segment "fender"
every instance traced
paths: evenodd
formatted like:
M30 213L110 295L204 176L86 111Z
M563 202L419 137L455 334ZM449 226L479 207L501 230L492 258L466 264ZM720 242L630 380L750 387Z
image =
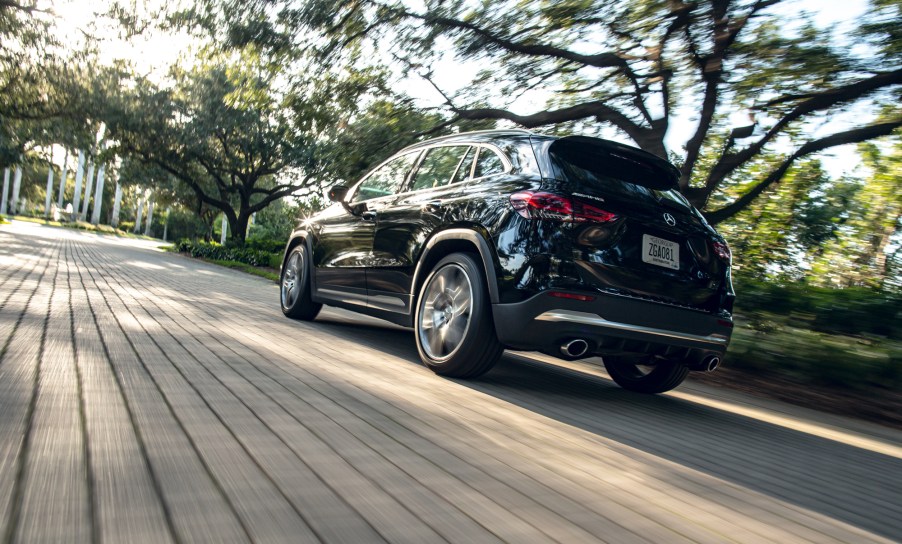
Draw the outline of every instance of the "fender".
M306 245L311 268L310 279L311 291L315 294L315 274L312 273L313 261L312 263L313 251L311 237L307 231L303 229L299 229L292 232L286 245L279 273L281 279L281 273L290 252L294 247L303 243Z
M428 261L428 254L440 243L452 240L468 241L477 248L483 264L490 300L493 305L499 302L499 290L494 256L491 247L483 236L478 231L462 228L452 228L438 233L428 240L418 260L412 283L412 291L416 290L421 281L431 270L424 269L423 263ZM414 299L418 293L412 292L411 295Z

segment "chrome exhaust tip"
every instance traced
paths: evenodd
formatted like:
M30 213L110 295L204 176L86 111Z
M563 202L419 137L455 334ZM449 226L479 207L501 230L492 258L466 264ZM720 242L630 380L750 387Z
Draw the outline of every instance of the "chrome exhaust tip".
M561 344L560 350L563 355L569 358L578 358L584 356L587 352L589 348L588 342L582 339L574 339Z
M720 357L716 356L710 356L705 359L702 364L705 372L712 372L718 368L720 363Z

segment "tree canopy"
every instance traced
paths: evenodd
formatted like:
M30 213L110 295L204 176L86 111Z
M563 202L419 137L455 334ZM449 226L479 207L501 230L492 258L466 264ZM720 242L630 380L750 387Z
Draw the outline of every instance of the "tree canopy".
M898 105L902 87L902 63L898 27L902 6L895 0L875 0L871 14L852 30L869 47L849 48L850 39L820 28L802 13L790 27L780 9L786 0L662 0L591 2L582 0L474 3L461 0L428 0L419 8L394 0L313 0L294 10L288 2L282 17L306 21L331 38L320 50L329 58L347 58L356 54L353 45L386 49L409 70L431 80L450 46L459 61L476 61L486 67L458 93L442 90L445 110L452 120L497 119L523 126L596 132L611 126L646 150L674 160L681 169L681 189L715 224L736 214L785 175L798 159L840 145L865 141L893 133L902 123ZM669 147L668 133L687 118L694 128L678 146ZM548 97L540 107L516 106L518 97L537 90ZM712 200L726 185L742 183L745 189L731 200ZM748 119L736 126L736 113Z

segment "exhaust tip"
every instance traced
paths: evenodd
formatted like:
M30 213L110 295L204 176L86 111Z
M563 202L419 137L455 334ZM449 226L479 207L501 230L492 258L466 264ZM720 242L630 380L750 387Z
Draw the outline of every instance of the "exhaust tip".
M718 368L720 363L720 357L715 356L707 357L704 363L705 371L712 372Z
M579 358L586 354L589 347L588 342L582 339L573 339L561 345L560 350L563 355L570 358Z

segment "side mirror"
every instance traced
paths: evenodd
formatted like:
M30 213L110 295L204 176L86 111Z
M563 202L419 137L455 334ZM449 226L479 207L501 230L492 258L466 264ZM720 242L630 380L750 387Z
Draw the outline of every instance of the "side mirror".
M329 200L333 202L345 202L346 197L350 187L343 185L339 184L334 186L329 190L328 195Z

